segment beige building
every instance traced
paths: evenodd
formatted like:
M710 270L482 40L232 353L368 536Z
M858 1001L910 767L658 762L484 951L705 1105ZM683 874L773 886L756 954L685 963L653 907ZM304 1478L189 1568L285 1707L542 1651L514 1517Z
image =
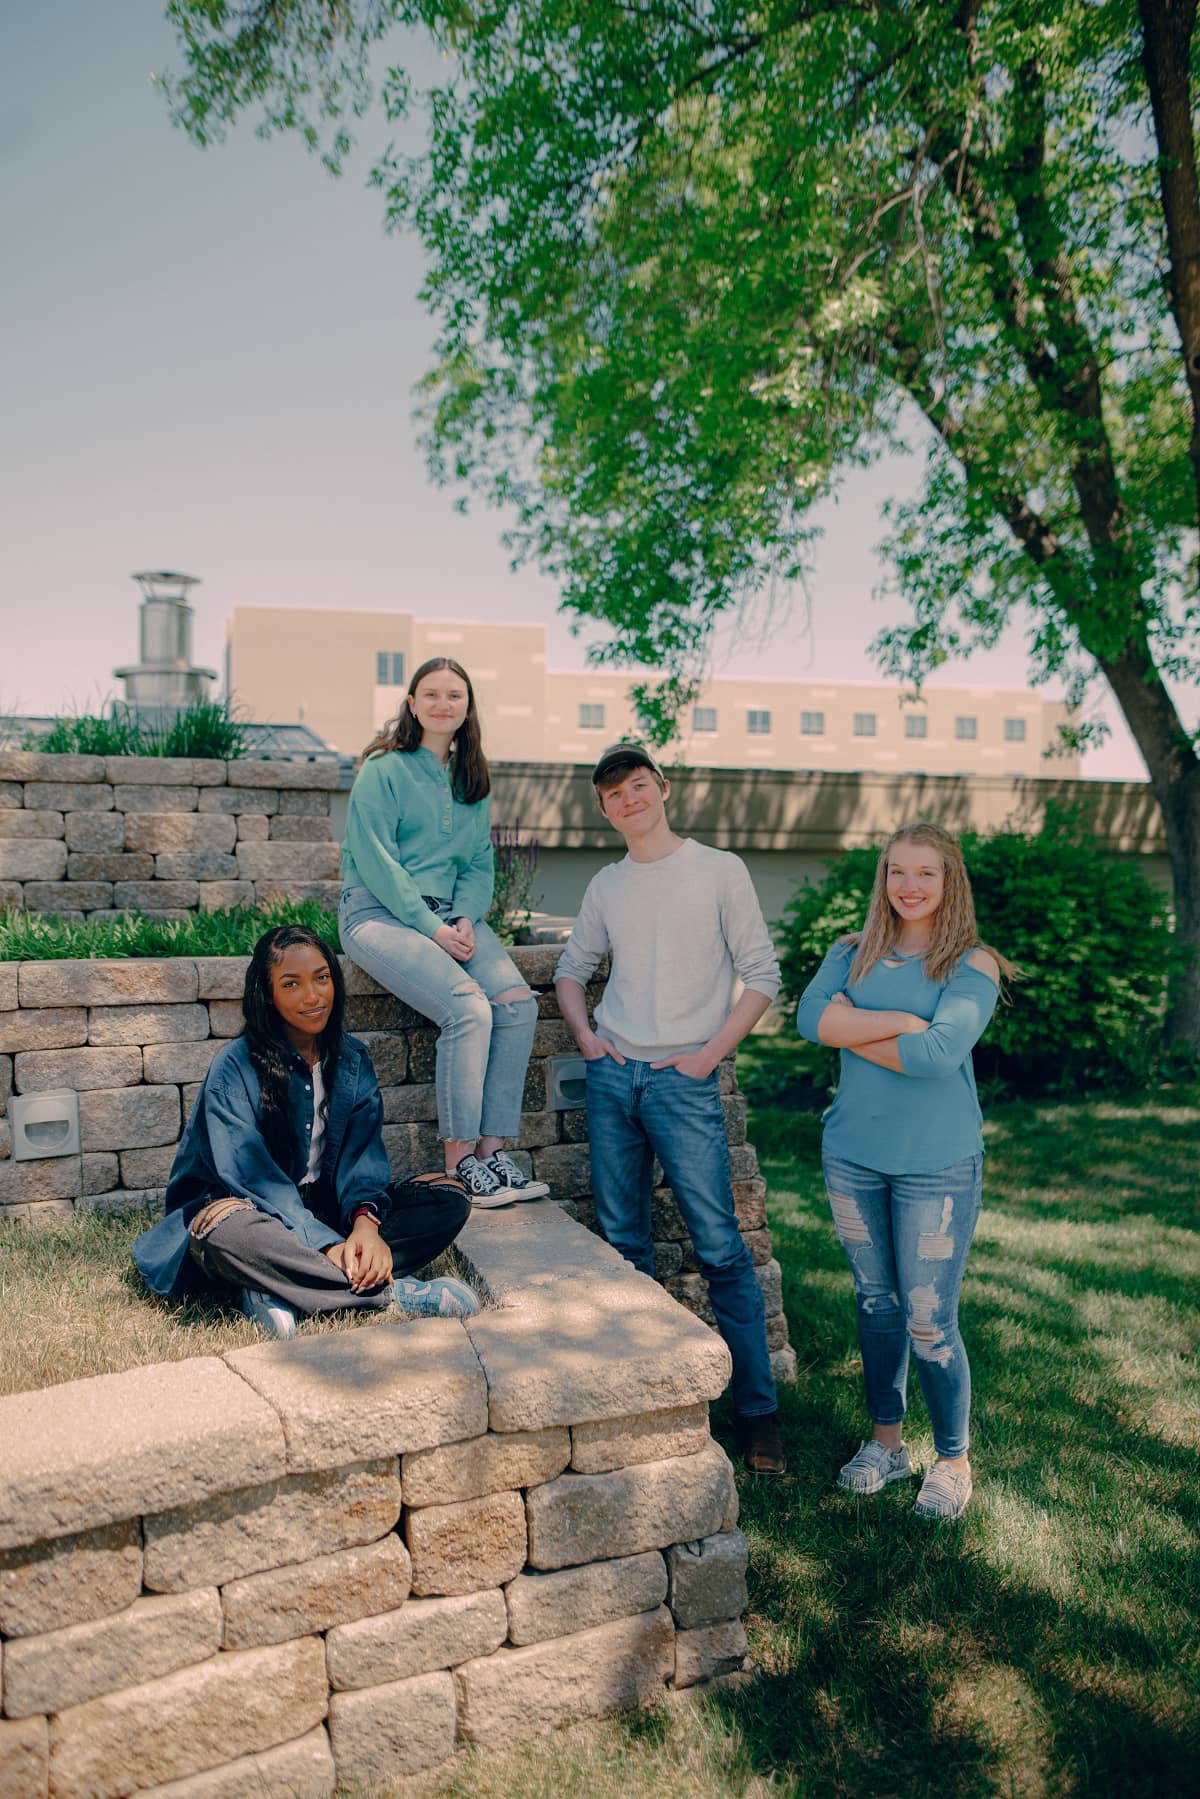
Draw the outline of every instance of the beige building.
M357 754L382 723L396 714L414 669L431 656L448 655L465 665L476 688L488 754L493 760L590 763L605 744L637 731L625 672L547 670L544 626L423 620L402 612L236 607L226 625L225 689L249 717L274 723L303 722L343 753ZM685 718L669 759L690 766L1076 778L1079 755L1048 757L1068 708L1025 690L937 686L913 701L897 683L746 679L720 676L707 682Z

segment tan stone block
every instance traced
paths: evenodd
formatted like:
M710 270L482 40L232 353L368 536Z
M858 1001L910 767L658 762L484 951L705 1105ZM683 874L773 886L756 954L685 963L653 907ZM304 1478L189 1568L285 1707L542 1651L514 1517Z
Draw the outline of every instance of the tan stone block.
M675 1638L676 1663L673 1686L683 1688L741 1669L749 1651L744 1629L740 1621L734 1620L697 1629L678 1631Z
M685 1631L741 1617L748 1605L746 1574L750 1551L743 1532L732 1530L697 1540L677 1543L665 1551L669 1583L668 1602L678 1629Z
M247 956L203 957L196 960L198 998L202 1000L241 1000L251 958Z
M166 1147L137 1148L120 1151L120 1185L126 1188L143 1190L167 1186L178 1145L174 1141Z
M438 1033L426 1028L420 1028L426 1021L418 1019L416 1027L408 1031L409 1078L414 1081L430 1081L435 1079Z
M169 881L156 879L149 881L122 881L114 884L113 904L119 909L150 914L162 913L164 909L185 911L195 909L198 904L198 887L194 881Z
M0 1398L0 1439L6 1450L0 1465L0 1550L82 1531L120 1519L198 1502L212 1494L271 1480L284 1472L284 1443L280 1424L271 1409L219 1360L202 1357L178 1363L153 1365Z
M597 1475L568 1474L530 1491L525 1499L529 1525L529 1562L535 1568L553 1568L622 1556L720 1532L733 1483L732 1469L723 1450L713 1442L694 1456L670 1458Z
M81 923L84 913L108 909L113 906L113 884L109 882L63 881L27 881L21 891L25 908L32 913L53 913L63 922Z
M516 1145L520 1149L541 1149L558 1142L560 1113L555 1112L521 1113Z
M456 1744L456 1706L454 1680L449 1673L438 1672L351 1693L333 1694L329 1707L329 1727L339 1787L356 1793L366 1788L390 1786L396 1779L439 1764L453 1755Z
M657 1608L667 1599L668 1579L662 1554L653 1551L551 1572L523 1572L506 1587L510 1641L519 1646L570 1635L581 1630Z
M591 1189L590 1154L587 1144L554 1144L534 1151L534 1168L537 1178L550 1184L552 1197L572 1198L577 1195L589 1193Z
M413 1592L418 1595L461 1595L504 1584L518 1573L526 1560L526 1517L520 1494L513 1492L447 1505L431 1506L405 1514L405 1534L413 1564Z
M12 1721L0 1720L0 1799L45 1799L48 1791L48 1724L44 1716Z
M271 819L265 814L257 813L242 813L237 820L237 841L246 842L264 842L269 840Z
M138 1799L276 1799L335 1799L336 1773L328 1737L324 1725L318 1725L301 1738L182 1779L139 1791Z
M340 852L336 844L266 843L241 842L235 847L239 875L260 884L265 882L292 881L309 882L336 879L339 870Z
M381 1088L384 1123L436 1122L437 1116L436 1087L431 1083L396 1085Z
M143 881L152 879L155 874L155 860L148 854L73 852L68 857L67 876L70 881Z
M13 1639L57 1630L61 1627L100 1618L129 1606L141 1591L142 1556L140 1519L133 1518L74 1535L41 1542L25 1548L0 1552L0 1633Z
M20 993L22 1006L114 1006L195 1001L197 981L195 963L190 958L28 962L20 966Z
M296 763L277 761L241 759L226 763L229 788L273 788L280 791L302 790L327 793L338 790L340 778L337 762L321 763L308 762Z
M665 1284L678 1274L682 1265L683 1257L683 1248L679 1243L667 1242L654 1244L654 1271L655 1279Z
M57 780L75 782L98 782L104 779L104 758L98 756L21 750L0 751L0 779L18 781Z
M509 952L524 981L533 988L547 988L552 985L563 945L531 945L516 947Z
M382 1126L381 1137L388 1156L392 1181L401 1182L416 1175L442 1166L441 1146L435 1124L406 1124Z
M12 1136L11 1127L6 1118L0 1118L0 1160L11 1158L12 1148Z
M240 1000L213 1000L208 1003L208 1028L214 1038L227 1040L241 1035L245 1028L245 1018Z
M352 997L385 995L387 991L364 970L354 963L349 956L342 954L339 959L343 974L347 996Z
M202 1087L202 1083L192 1083L181 1086L181 1104L184 1124L189 1120Z
M796 1380L798 1369L796 1353L790 1346L772 1351L770 1355L770 1361L772 1376L778 1385L790 1384Z
M454 1675L460 1706L460 1735L470 1742L501 1746L572 1720L652 1703L661 1693L674 1668L674 1633L668 1611L663 1608L532 1646L500 1650L489 1657L467 1662Z
M0 840L0 878L21 881L59 881L65 876L67 867L67 851L64 843L54 839L35 839L27 840L6 838Z
M31 810L72 811L104 811L113 809L114 798L112 785L100 782L78 783L71 781L30 781L25 788L25 808Z
M278 811L279 795L277 791L231 789L227 787L218 789L201 790L198 810L202 813L222 813L230 815L255 814L271 815Z
M336 913L340 901L341 887L340 878L310 881L292 881L281 879L260 880L254 883L254 905L262 907L279 900L293 902L314 901L328 911Z
M62 839L65 834L64 815L60 812L50 811L0 810L0 838L25 840L34 839Z
M156 880L169 882L192 881L208 884L238 881L239 873L235 858L229 853L212 851L162 853L152 859L152 872Z
M406 1453L401 1467L405 1505L412 1508L474 1499L493 1493L534 1486L554 1477L565 1468L570 1457L570 1438L566 1428L552 1428L537 1432L520 1432L501 1435L490 1433L469 1441Z
M746 1140L746 1101L738 1095L730 1095L721 1099L725 1122L727 1141L730 1146L743 1145Z
M20 909L24 904L24 889L21 883L12 881L1 881L0 886L0 908L7 909Z
M705 1403L692 1406L622 1418L585 1423L572 1427L571 1467L582 1473L599 1473L634 1464L696 1454L704 1449L709 1440L708 1409Z
M217 1656L192 1668L67 1709L52 1719L50 1753L51 1777L55 1799L119 1799L132 1790L131 1769L140 1786L159 1784L214 1767L236 1757L272 1747L320 1723L328 1702L322 1643L311 1637L282 1645Z
M327 843L333 840L332 822L328 815L309 817L282 813L270 821L268 838L272 841L283 841L313 843Z
M672 1409L718 1397L726 1384L730 1363L723 1341L674 1307L656 1283L632 1270L617 1253L551 1205L528 1205L472 1216L458 1239L458 1247L498 1304L465 1322L488 1378L490 1429L506 1432Z
M750 1143L730 1146L730 1160L731 1178L734 1183L752 1180L759 1175L757 1156L753 1147Z
M369 1053L381 1089L404 1082L408 1071L408 1046L404 1037L397 1032L389 1031L376 1032L363 1030L355 1033Z
M306 790L281 791L279 798L279 814L284 816L303 817L327 816L331 812L331 792Z
M110 1088L138 1083L142 1078L142 1052L138 1047L86 1048L23 1052L14 1059L14 1075L18 1091L23 1093L65 1087L81 1092L96 1088Z
M166 816L195 816L198 802L198 788L192 785L168 786L157 784L135 785L124 783L114 787L114 806L131 820L145 815Z
M772 1260L773 1250L773 1238L769 1228L756 1231L743 1231L743 1238L756 1265L765 1265Z
M8 811L23 808L23 786L14 782L0 779L0 810Z
M82 1199L78 1202L78 1210L93 1211L104 1216L123 1216L151 1212L156 1217L162 1215L164 1194L163 1188L144 1190L129 1190L117 1188Z
M342 1550L279 1569L273 1569L230 1582L221 1590L224 1613L224 1648L241 1649L320 1632L402 1606L411 1588L411 1561L402 1540L394 1532L374 1543Z
M121 812L81 812L69 811L64 814L64 833L68 850L97 853L110 853L124 849L126 820Z
M496 1589L459 1596L410 1600L397 1610L338 1627L327 1635L327 1661L331 1685L337 1690L370 1687L453 1666L468 1659L492 1653L506 1638L508 1623L504 1595Z
M252 883L239 880L228 880L212 881L200 880L199 885L198 910L203 913L251 906L254 901L254 889Z
M681 1305L711 1328L715 1328L715 1320L708 1294L707 1284L699 1274L688 1274L684 1273L664 1280L664 1289Z
M9 1642L4 1652L4 1709L10 1717L60 1711L118 1689L141 1684L207 1658L220 1648L222 1625L220 1598L215 1588L180 1595L139 1598L126 1610L99 1621L76 1624L43 1635Z
M370 1032L394 1032L420 1029L429 1023L421 1015L391 995L379 994L368 996L358 996L348 1000L346 1011L346 1028L358 1034ZM413 1078L430 1078L425 1075L418 1076L414 1071Z
M400 1487L395 1460L365 1462L337 1470L289 1476L251 1488L220 1493L196 1503L144 1517L144 1584L153 1591L178 1592L202 1585L223 1585L240 1577L377 1540L393 1529L400 1512Z
M562 1020L539 1020L535 1027L533 1054L539 1057L558 1055L578 1055L578 1048L572 1031Z
M163 1085L90 1090L80 1095L80 1132L82 1148L89 1150L120 1150L173 1144L178 1141L181 1129L178 1087Z
M763 1295L765 1313L768 1318L782 1313L782 1272L778 1260L772 1259L764 1264L755 1266L755 1275Z
M88 1152L81 1155L81 1197L106 1195L116 1188L119 1177L118 1156L113 1152Z
M81 1160L79 1156L40 1159L26 1162L0 1161L0 1205L8 1206L72 1200L80 1194L82 1179ZM64 1215L70 1216L70 1208L66 1207Z
M17 1010L18 1005L18 963L2 963L0 967L0 1012Z
M202 1081L214 1057L222 1046L220 1040L209 1039L199 1042L149 1044L142 1053L145 1081L152 1084L165 1084Z
M288 1446L288 1466L291 1471L337 1468L347 1461L394 1455L480 1435L487 1426L487 1391L479 1363L458 1321L429 1319L377 1324L369 1330L314 1335L290 1344L268 1343L226 1353L229 1366L270 1405L282 1422Z
M105 779L111 782L142 786L157 785L172 790L191 785L211 787L224 785L226 777L224 761L204 758L132 757L106 757L105 762Z
M8 1101L12 1094L13 1060L12 1056L0 1056L0 1116L6 1114Z
M209 1034L209 1014L203 1003L107 1006L92 1007L88 1015L87 1040L92 1046L108 1046L122 1044L147 1044L204 1040Z

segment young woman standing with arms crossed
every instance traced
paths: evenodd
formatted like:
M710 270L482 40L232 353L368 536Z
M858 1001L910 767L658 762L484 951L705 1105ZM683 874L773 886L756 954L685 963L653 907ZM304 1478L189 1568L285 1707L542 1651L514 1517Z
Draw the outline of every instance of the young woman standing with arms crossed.
M474 1206L493 1206L546 1196L548 1185L530 1180L503 1149L504 1139L516 1135L536 1019L536 1000L485 919L492 898L494 865L490 829L490 781L473 690L467 673L455 660L430 658L414 673L399 715L368 746L351 794L342 857L341 939L349 957L382 985L439 1026L435 1091L447 1172L461 1179Z
M913 1473L902 1434L910 1346L932 1423L937 1458L927 1472L914 1508L920 1516L947 1520L961 1515L973 1492L969 1459L970 1370L958 1323L958 1302L965 1264L981 1207L982 1123L970 1055L998 1002L1000 972L1013 975L1011 964L979 943L969 881L958 842L934 824L918 822L896 830L881 853L863 931L834 944L800 1000L797 1022L801 1036L842 1050L838 1093L824 1120L823 1165L835 1227L851 1265L871 1436L839 1473L839 1486L865 1496Z

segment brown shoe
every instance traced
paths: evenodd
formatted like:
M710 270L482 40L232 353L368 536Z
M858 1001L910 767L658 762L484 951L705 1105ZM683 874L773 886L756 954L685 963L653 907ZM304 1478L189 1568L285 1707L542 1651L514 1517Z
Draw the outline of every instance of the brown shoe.
M752 1417L739 1417L735 1420L739 1447L746 1469L751 1472L769 1474L784 1474L787 1464L780 1437L777 1412L764 1415Z

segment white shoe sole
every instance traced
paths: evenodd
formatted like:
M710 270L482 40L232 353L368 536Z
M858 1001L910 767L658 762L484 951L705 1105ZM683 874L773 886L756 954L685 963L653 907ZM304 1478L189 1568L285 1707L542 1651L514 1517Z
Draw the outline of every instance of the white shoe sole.
M473 1194L468 1191L468 1196L473 1209L493 1209L500 1208L513 1204L519 1197L515 1190L504 1188L491 1195Z
M840 1472L836 1483L839 1489L849 1492L861 1497L870 1497L883 1490L885 1486L899 1480L908 1480L914 1478L914 1471L911 1466L907 1469L900 1470L879 1478L873 1486L861 1486L848 1479Z

